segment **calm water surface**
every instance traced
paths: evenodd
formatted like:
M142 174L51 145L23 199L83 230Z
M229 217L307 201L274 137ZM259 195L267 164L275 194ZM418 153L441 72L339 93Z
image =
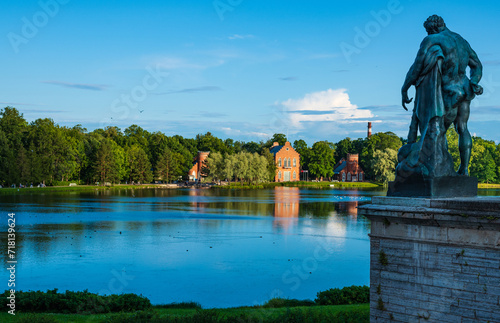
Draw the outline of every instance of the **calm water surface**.
M260 304L275 296L304 299L314 299L317 292L335 287L369 284L369 240L370 222L357 214L356 206L369 202L373 195L383 195L384 191L342 190L310 190L294 188L277 188L269 190L246 190L238 191L189 189L183 190L126 190L111 192L50 194L0 197L0 209L3 214L3 228L7 227L7 212L15 212L17 228L17 290L87 290L103 294L118 293L137 293L147 297L155 304L188 301L196 301L207 307L227 307ZM2 243L0 258L6 263L6 243ZM498 191L487 191L491 195L500 195ZM8 280L4 271L4 283Z

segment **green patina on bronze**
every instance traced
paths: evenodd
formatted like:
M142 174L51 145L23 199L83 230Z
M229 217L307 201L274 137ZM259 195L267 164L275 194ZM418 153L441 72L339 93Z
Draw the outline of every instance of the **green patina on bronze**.
M475 96L483 93L482 87L478 84L482 76L482 65L477 55L466 40L456 33L447 28L443 18L435 15L428 18L424 25L428 33L422 42L415 61L408 72L402 90L402 104L404 108L413 100L408 98L408 91L411 86L415 86L416 90L415 103L408 136L408 143L399 150L395 182L390 186L388 196L461 196L460 191L446 189L454 185L464 186L464 196L471 196L477 194L477 189L472 189L473 180L459 177L468 177L468 168L471 155L472 141L467 125L470 111L470 105ZM447 130L453 123L459 136L459 146L461 162L460 168L455 172L446 137ZM465 72L470 67L470 78ZM421 138L417 141L419 131Z

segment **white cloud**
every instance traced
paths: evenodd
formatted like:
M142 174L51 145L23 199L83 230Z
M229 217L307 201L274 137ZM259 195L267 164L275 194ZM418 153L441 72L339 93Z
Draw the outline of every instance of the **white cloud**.
M247 130L243 131L239 129L235 129L230 127L221 127L220 130L222 130L226 135L231 136L244 136L252 138L266 139L271 138L272 134L264 132L254 131L249 131ZM254 140L256 139L251 139Z
M300 123L307 122L329 122L348 123L367 122L361 119L369 119L375 117L369 109L361 109L356 105L352 104L346 89L329 89L325 91L310 93L299 99L290 99L281 103L284 109L289 115L289 119L292 127L301 128L304 126Z

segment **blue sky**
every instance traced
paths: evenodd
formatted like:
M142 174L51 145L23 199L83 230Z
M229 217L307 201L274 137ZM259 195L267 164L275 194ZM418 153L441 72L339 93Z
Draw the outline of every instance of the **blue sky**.
M13 106L19 109L28 121L50 116L57 124L69 126L81 124L89 130L112 125L123 129L135 123L148 130L191 137L209 131L218 137L249 141L266 140L276 132L288 134L290 140L305 139L310 145L319 140L337 141L346 137L357 138L366 136L366 123L372 120L374 132L391 131L405 137L411 115L400 107L400 88L425 34L422 24L432 14L442 15L450 29L463 35L477 52L484 65L483 85L486 93L473 102L469 127L471 132L486 139L500 141L497 125L500 121L500 36L499 3L494 1L413 1L409 0L367 1L264 1L236 0L136 1L26 0L21 2L3 1L0 49L3 76L0 80L0 107Z

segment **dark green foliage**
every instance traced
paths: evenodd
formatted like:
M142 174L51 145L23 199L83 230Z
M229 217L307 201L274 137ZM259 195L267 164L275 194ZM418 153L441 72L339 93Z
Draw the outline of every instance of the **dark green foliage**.
M379 297L377 303L377 309L382 310L380 311L385 311L386 309L383 301L381 297Z
M263 306L265 308L275 308L292 307L313 306L317 305L314 301L310 300L287 299L283 298L273 298L265 303Z
M200 304L196 302L182 302L180 303L175 303L167 304L157 305L153 306L156 308L171 309L200 309L202 308Z
M387 266L388 264L388 260L386 255L384 251L380 251L379 254L379 263L384 266Z
M287 138L285 134L277 133L275 134L274 134L272 138L267 141L263 146L263 148L271 148L274 142L278 142L282 147L287 142Z
M349 322L347 323L369 322L369 309L356 309L331 313L327 311L314 311L302 308L292 309L288 308L284 314L272 314L264 311L256 315L243 314L225 315L218 310L213 309L209 310L200 310L191 316L165 317L160 318L154 311L144 311L131 314L129 313L123 313L111 316L101 321L103 323L126 323L131 322L166 323L265 323L340 323Z
M86 291L80 292L74 292L68 291L59 294L57 289L45 291L30 291L26 292L20 291L16 292L16 304L23 312L38 313L59 313L88 314L118 312L128 312L148 309L152 307L150 302L147 298L133 294L129 294L102 296ZM10 294L6 290L1 297L6 297Z
M345 287L341 289L338 288L330 289L326 291L319 292L315 301L318 305L340 305L357 304L368 303L370 299L370 292L368 286L352 286L350 287Z
M133 181L149 184L152 180L172 181L181 178L186 179L189 170L198 151L218 152L225 156L232 156L242 152L257 153L269 160L269 180L273 180L275 170L272 155L267 151L275 141L283 145L287 139L284 134L276 134L266 142L240 142L229 138L224 140L217 138L209 132L197 135L195 139L185 138L178 135L168 136L160 132L151 133L136 125L131 125L122 132L118 127L108 127L89 132L79 124L73 127L58 126L52 119L40 118L28 124L20 112L11 106L0 110L0 186L40 184L55 185L62 182L76 182L84 184L92 184L99 182L123 183ZM311 148L301 139L294 141L293 146L301 156L300 160L301 170L309 170L309 179L319 178L328 179L332 177L335 164L348 153L358 153L360 157L360 165L365 172L365 178L374 180L394 173L392 165L380 169L387 157L379 152L389 151L395 152L402 146L402 140L391 132L373 134L370 138L361 138L354 140L346 138L334 144L327 141L316 142ZM475 136L469 171L472 176L477 176L480 182L491 183L500 182L500 146L492 142ZM458 136L453 129L447 135L451 154L457 169L459 163Z
M60 322L53 317L53 316L45 314L29 314L18 319L17 322L22 323L55 323Z
M308 167L311 175L317 178L321 178L325 179L333 177L333 169L335 165L333 144L329 142L325 141L317 142L312 146Z
M103 323L139 323L160 322L164 322L161 320L156 312L151 310L146 311L139 311L132 313L122 313L115 315L113 315L101 321Z

